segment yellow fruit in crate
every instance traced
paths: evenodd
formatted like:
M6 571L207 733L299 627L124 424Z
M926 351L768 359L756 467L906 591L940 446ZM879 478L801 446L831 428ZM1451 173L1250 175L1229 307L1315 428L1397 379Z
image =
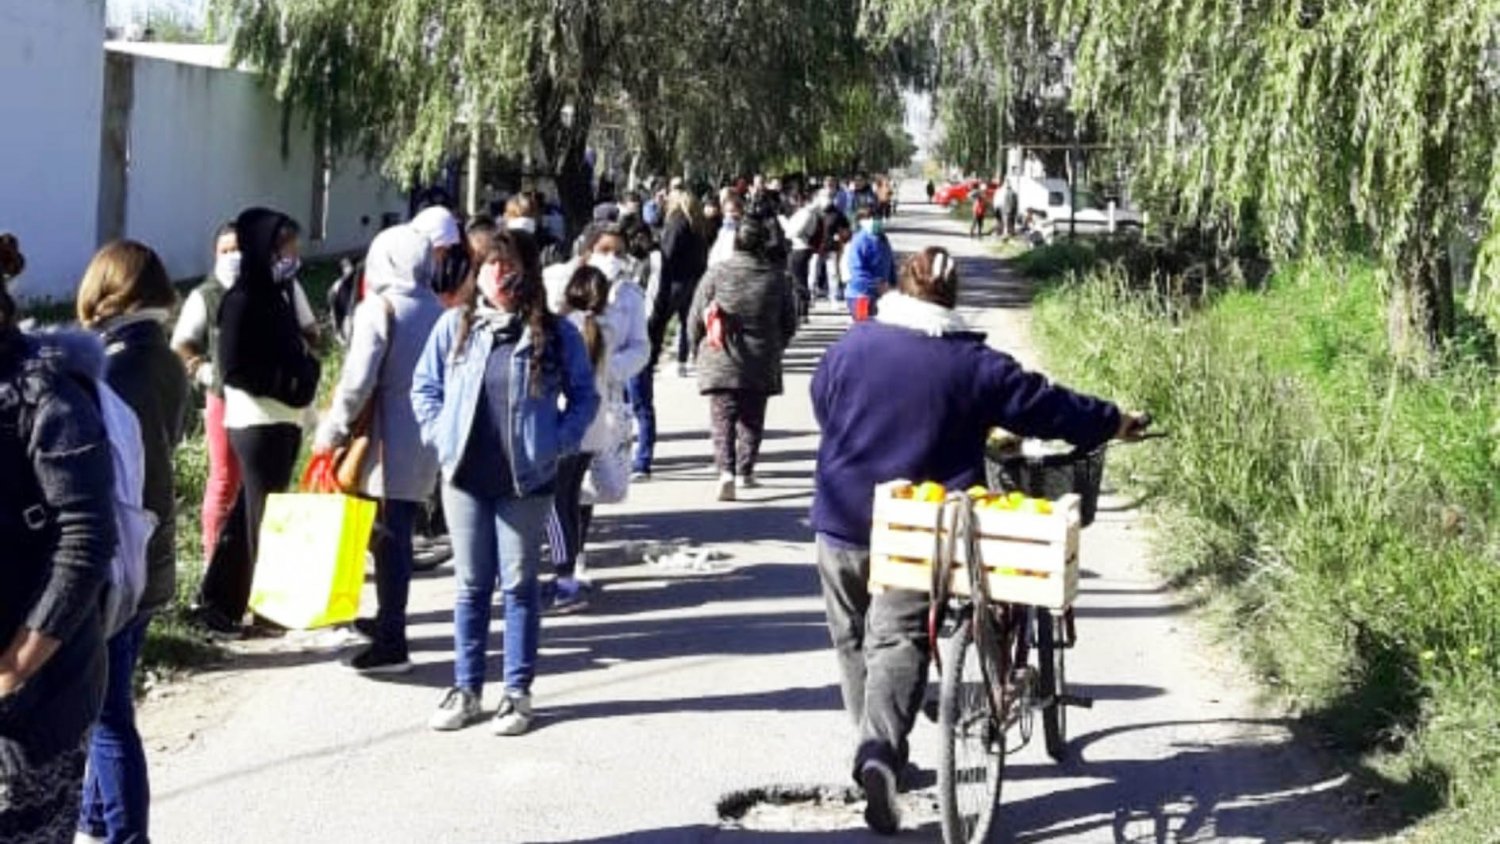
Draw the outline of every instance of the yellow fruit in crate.
M1022 504L1026 499L1025 495L1019 492L1011 492L1006 498L1009 509L1019 509Z
M978 485L970 487L967 491L967 495L973 499L985 499L989 497L990 493L986 487Z
M925 482L917 486L914 496L916 500L932 503L940 503L944 501L946 497L946 489L940 484L933 482Z
M1041 499L1036 501L1036 512L1042 515L1051 515L1054 511L1053 502L1043 499Z

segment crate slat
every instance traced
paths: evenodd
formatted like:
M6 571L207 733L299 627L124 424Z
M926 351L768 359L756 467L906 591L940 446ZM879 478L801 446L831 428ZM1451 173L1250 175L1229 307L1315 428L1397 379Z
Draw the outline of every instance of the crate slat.
M974 526L979 534L978 549L987 569L988 589L993 600L1061 609L1071 605L1077 594L1079 581L1078 560L1081 517L1079 496L1068 495L1054 503L1054 511L1048 515L1001 511L976 510ZM953 529L957 510L938 504L894 497L911 483L898 481L878 486L875 492L870 582L873 592L890 588L930 592L931 567L935 551L940 552L935 540ZM968 554L964 542L955 547L955 564L950 575L950 589L954 595L968 596L969 584L964 566Z
M988 585L991 598L996 601L1033 605L1060 610L1072 605L1076 598L1080 579L1077 557L1068 560L1063 571L1040 577L1007 568L991 568L988 572ZM931 591L931 564L876 554L871 557L870 583L872 590L899 589L927 593ZM969 578L963 569L955 567L950 575L950 592L958 596L968 596L970 592Z

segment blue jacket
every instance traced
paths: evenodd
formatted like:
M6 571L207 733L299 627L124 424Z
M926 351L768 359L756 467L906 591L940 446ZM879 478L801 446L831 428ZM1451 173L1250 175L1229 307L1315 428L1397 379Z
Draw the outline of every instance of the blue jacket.
M523 334L511 360L511 465L517 489L528 495L554 481L558 458L577 452L601 402L581 333L565 320L554 319L549 358L557 364L544 366L540 390L531 390L530 360L534 349L529 330ZM423 442L435 449L445 477L451 478L465 450L483 388L485 366L493 346L493 336L476 324L462 350L453 348L463 311L455 308L444 314L432 331L413 376L411 397Z
M1051 385L1043 376L1024 370L1014 359L985 345L983 334L963 333L935 336L880 321L857 324L824 355L812 382L813 407L821 432L812 520L814 530L850 547L868 547L871 530L874 487L892 480L937 481L954 490L984 483L984 446L990 429L998 426L1025 436L1061 439L1086 447L1104 443L1118 431L1121 413L1113 404Z
M884 234L877 235L861 228L854 237L850 245L851 255L849 259L850 276L846 290L846 297L851 299L863 296L878 296L881 283L894 287L897 281L894 255L888 239Z

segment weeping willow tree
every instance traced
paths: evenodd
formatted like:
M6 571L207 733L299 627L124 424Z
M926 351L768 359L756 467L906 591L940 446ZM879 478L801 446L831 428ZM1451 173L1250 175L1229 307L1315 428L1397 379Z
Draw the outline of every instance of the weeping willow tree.
M387 173L404 184L426 177L476 143L535 154L535 167L554 178L565 212L575 225L587 220L591 193L584 156L600 114L623 119L650 172L663 173L691 162L702 172L731 172L823 148L825 128L869 130L868 101L849 92L865 85L899 126L901 101L877 74L884 59L868 50L859 33L859 8L839 0L815 0L793 4L767 0L217 0L218 25L232 34L233 59L258 69L271 84L290 118L308 120L329 152L357 151L383 162ZM875 142L891 141L889 132L876 132Z
M1500 1L1372 0L1338 3L1315 0L1125 0L1104 4L1078 0L866 0L869 25L889 35L931 31L934 16L961 23L966 34L995 44L1040 24L1064 37L1073 63L1072 108L1094 120L1108 138L1134 147L1133 176L1146 195L1172 198L1166 210L1182 218L1219 223L1282 257L1330 247L1365 247L1377 258L1387 284L1390 334L1394 350L1418 366L1430 361L1454 328L1455 295L1449 255L1468 236L1478 242L1478 274L1467 295L1471 306L1500 327L1500 167L1496 99L1500 91Z

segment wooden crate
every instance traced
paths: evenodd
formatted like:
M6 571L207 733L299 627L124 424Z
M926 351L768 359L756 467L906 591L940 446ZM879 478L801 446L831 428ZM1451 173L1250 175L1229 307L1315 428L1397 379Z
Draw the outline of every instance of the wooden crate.
M1080 523L1079 498L1070 494L1054 503L1054 512L1048 515L984 510L976 510L980 557L987 570L989 592L993 600L1059 609L1070 606L1076 597L1079 579L1078 558ZM953 506L896 498L897 491L911 485L901 480L876 488L870 574L871 591L894 588L931 592L932 566L939 552L938 540L951 531L957 512ZM968 596L971 586L966 572L967 546L962 540L957 545L949 583L953 595Z

